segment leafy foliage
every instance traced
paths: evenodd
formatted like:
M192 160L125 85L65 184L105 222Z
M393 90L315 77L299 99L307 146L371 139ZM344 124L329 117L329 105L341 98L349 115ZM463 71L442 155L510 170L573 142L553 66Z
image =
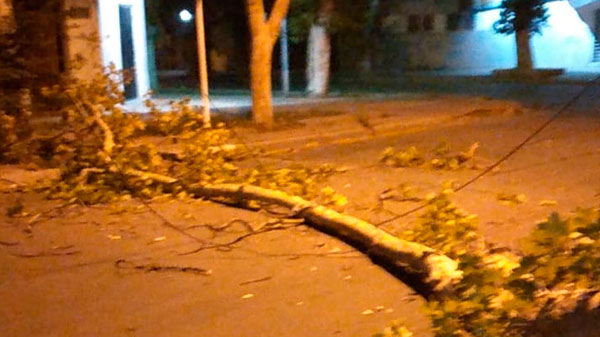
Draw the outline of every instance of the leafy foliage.
M426 210L414 228L403 233L404 238L438 249L458 261L464 276L451 294L428 302L427 307L436 337L457 337L470 336L491 337L510 336L521 337L528 336L535 321L549 315L555 318L574 310L579 302L588 294L598 291L600 286L597 281L600 275L600 210L578 209L573 216L564 219L554 213L545 221L539 224L537 228L523 244L523 252L520 256L507 249L498 249L486 243L477 232L477 217L458 209L449 199L452 193L449 188L439 194L428 196Z
M393 321L390 326L386 328L383 332L374 334L373 337L412 337L413 333L408 330L403 324L399 323L401 322Z
M168 113L164 113L152 100L146 100L145 104L150 110L150 118L147 123L147 131L150 133L165 136L179 136L187 130L195 130L204 126L202 119L198 117L199 112L190 105L191 100L189 97L185 97L178 101L171 101Z
M0 112L0 162L6 161L12 144L16 141L15 124L15 118L3 112Z
M146 120L137 115L124 113L121 107L124 97L116 78L121 78L121 74L113 68L85 82L69 78L51 88L45 88L44 94L60 104L64 121L53 135L44 139L46 143L44 156L49 166L58 166L60 170L60 179L51 183L47 187L51 197L93 204L134 197L150 198L166 194L183 198L189 196L187 187L196 184L244 183L271 188L341 206L348 201L330 188L319 189L319 185L326 177L338 171L329 166L311 169L296 165L287 168L252 166L241 161L250 156L230 141L231 133L222 123L211 129L204 128L202 118L189 104L189 98L171 104L169 111L163 112L148 102L151 112ZM154 135L160 135L160 141L156 143Z
M469 214L450 201L449 196L453 193L451 189L447 188L440 195L431 194L426 197L426 210L419 218L418 224L411 230L404 232L403 236L410 241L425 243L430 247L437 249L452 258L457 258L467 253L468 251L479 250L475 245L480 243L480 238L477 233L477 216Z
M532 33L539 33L542 26L548 19L547 9L544 6L547 0L503 0L501 6L502 10L500 14L500 19L494 24L494 28L498 33L505 34L511 34L520 31L528 31Z
M573 286L580 289L584 289L599 286L596 282L600 276L600 214L599 210L583 209L578 209L574 216L565 219L554 213L545 221L538 224L537 228L523 245L524 252L523 271L531 274L550 288Z
M391 147L386 148L380 156L379 161L389 166L398 167L417 167L425 165L436 170L457 170L466 167L466 164L473 158L474 153L478 146L478 143L474 143L467 152L452 153L450 145L447 141L441 141L432 152L431 160L426 158L417 147L412 146L404 150L397 151Z
M396 152L394 148L390 147L386 148L378 160L388 166L401 167L413 167L422 165L425 162L424 157L421 153L415 146L411 146L405 150Z
M19 42L19 36L17 32L5 34L0 31L0 162L13 160L14 154L10 153L11 146L20 138L28 136L29 131L28 126L28 119L31 112L28 105L28 101L23 99L29 97L29 91L22 88L29 75L25 68L25 62L21 54L22 47Z
M496 199L500 202L504 204L513 206L525 203L527 202L527 196L523 194L501 193L500 193L496 195Z
M290 40L294 43L298 43L305 40L312 24L316 21L319 1L315 0L297 0L291 2L290 6L288 24L290 36Z

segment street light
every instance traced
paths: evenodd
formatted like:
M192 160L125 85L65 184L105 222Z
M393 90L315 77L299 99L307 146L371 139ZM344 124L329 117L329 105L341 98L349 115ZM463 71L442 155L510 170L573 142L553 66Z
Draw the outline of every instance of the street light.
M193 15L186 9L184 9L179 12L179 17L181 21L185 23L189 23L193 18Z

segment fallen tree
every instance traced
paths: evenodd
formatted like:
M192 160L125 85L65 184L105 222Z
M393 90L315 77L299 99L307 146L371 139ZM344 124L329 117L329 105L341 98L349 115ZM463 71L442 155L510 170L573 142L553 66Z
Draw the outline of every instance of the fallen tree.
M523 256L507 250L499 250L488 244L477 232L476 217L456 207L449 199L452 189L447 189L439 194L426 197L427 207L417 226L400 237L391 234L367 222L298 196L245 183L207 183L185 184L179 179L165 175L133 169L120 169L110 157L114 148L112 130L98 118L94 118L103 134L102 156L110 166L109 170L165 186L162 190L181 190L192 196L246 207L252 202L283 207L289 210L289 217L301 218L317 229L347 241L381 264L396 268L412 277L413 288L428 298L428 308L437 336L516 336L533 335L574 317L597 317L600 303L599 287L590 282L599 276L600 257L592 249L600 240L600 219L598 210L580 210L573 218L561 219L556 215L541 223L531 237L531 247L526 247Z
M67 109L70 115L72 138L78 140L62 152L68 153L62 160L71 164L61 167L60 195L68 198L94 196L86 202L109 201L113 198L96 197L102 193L116 196L124 192L137 197L145 198L164 193L190 195L199 198L228 200L240 205L247 205L251 201L277 205L289 209L293 217L301 218L318 229L332 234L353 244L370 256L407 274L415 276L420 288L435 296L449 293L453 285L461 279L461 272L456 261L427 246L401 239L367 222L306 199L298 195L292 195L283 191L259 186L263 180L285 178L282 183L273 184L267 181L267 186L277 186L291 184L301 187L290 191L315 198L313 178L301 170L287 169L263 172L254 169L241 180L239 169L225 159L226 151L214 151L223 147L226 138L220 130L205 130L201 120L187 104L174 105L178 110L171 114L151 114L152 120L146 123L132 116L125 115L113 105L123 98L118 91L112 94L109 102L98 97L98 85L106 87L112 82L106 77L101 77L96 84L92 81L91 87L73 84L64 92L54 89L55 94L62 95L69 104ZM132 138L136 131L145 130L147 124L163 133L178 129L186 144L181 158L175 161L162 158L156 149L146 145L136 145ZM339 202L340 196L328 188L326 195ZM220 183L239 181L243 183Z
M335 172L332 168L314 169L294 167L274 169L258 165L243 169L234 163L235 151L225 151L229 131L225 128L204 130L202 120L189 106L178 105L177 111L163 114L151 114L151 121L146 122L135 116L123 114L114 104L122 98L117 92L107 100L104 93L110 82L105 78L87 86L78 85L55 91L62 94L67 102L64 130L47 139L53 142L46 147L55 163L59 163L61 176L46 189L51 197L77 201L85 204L106 202L134 197L144 199L165 195L202 198L252 209L276 205L290 211L283 216L300 219L320 230L347 241L378 262L412 276L410 286L428 298L427 308L437 337L494 336L534 336L548 320L553 321L581 313L597 314L600 301L598 280L600 276L600 212L596 210L581 210L565 219L555 215L538 225L522 252L496 248L486 242L477 232L477 217L458 208L450 200L451 188L425 198L422 214L413 228L397 235L335 209L348 201L327 187L319 191L315 179ZM137 137L151 127L182 147L181 151L167 156L161 154L155 146ZM172 227L181 233L190 236L183 230Z
M402 268L409 274L421 276L420 280L437 295L443 294L450 290L454 284L461 279L462 273L458 268L457 262L429 247L413 242L403 240L384 231L367 222L352 216L340 213L327 207L316 204L297 196L291 196L284 192L266 189L250 185L230 184L208 185L198 184L190 187L189 191L197 196L213 199L224 198L238 203L248 200L254 200L285 207L291 210L294 217L301 217L318 229L333 234L338 237L353 243L372 257L383 259L387 264Z
M241 205L250 200L273 204L287 208L291 211L293 217L301 217L316 228L333 234L338 237L358 245L360 249L366 251L369 256L381 259L388 265L399 267L408 274L419 276L419 280L424 283L422 288L430 289L435 296L449 292L452 286L461 279L462 273L458 268L458 262L426 246L413 242L403 240L384 231L367 222L352 216L340 213L332 209L306 200L298 196L292 196L282 191L272 190L245 184L196 184L188 187L183 185L181 189L197 197L211 199L226 199L232 201L236 204ZM113 171L118 171L123 174L170 185L174 185L178 183L177 179L163 175L131 169L123 170L113 163L111 157L114 146L114 136L107 124L103 121L98 111L94 109L94 121L102 131L104 136L102 151L108 164L112 166Z

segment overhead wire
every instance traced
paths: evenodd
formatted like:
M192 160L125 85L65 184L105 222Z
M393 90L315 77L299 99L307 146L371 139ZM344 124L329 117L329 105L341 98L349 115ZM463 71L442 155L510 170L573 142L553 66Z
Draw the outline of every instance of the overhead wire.
M595 85L600 79L600 74L590 81L588 81L580 92L571 98L564 104L551 116L517 145L515 146L503 156L491 165L467 181L452 189L455 193L463 190L488 174L511 157L513 156L563 114ZM376 224L378 226L394 221L407 216L425 208L427 204L421 204L421 205L387 219Z

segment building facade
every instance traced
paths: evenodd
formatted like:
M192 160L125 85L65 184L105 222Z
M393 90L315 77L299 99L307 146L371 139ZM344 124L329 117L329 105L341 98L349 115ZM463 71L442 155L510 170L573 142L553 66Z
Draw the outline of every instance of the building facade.
M74 75L80 77L87 77L92 72L113 65L118 70L124 70L128 72L129 81L124 87L126 99L134 99L142 97L150 90L148 70L148 54L146 33L145 10L144 0L64 0L64 10L67 15L66 31L67 51L69 59L74 60L80 59L85 60L79 69L74 69Z
M8 12L14 17L20 42L22 56L26 61L25 67L32 76L32 83L23 83L24 86L38 87L54 83L62 75L69 73L77 78L88 79L113 64L117 70L127 70L132 80L123 87L128 100L144 96L149 90L145 13L144 0L63 0L57 1L35 0L0 0L0 17L9 17ZM6 30L9 25L0 25L0 29Z
M503 35L495 32L494 24L500 17L500 8L501 0L410 0L399 2L395 5L383 10L381 20L386 47L381 64L389 65L393 64L400 69L445 69L477 73L485 73L495 69L510 68L516 66L516 45L514 35ZM580 0L564 1L551 1L546 4L549 16L548 22L542 27L540 34L535 34L532 38L532 46L534 65L539 68L565 68L569 70L576 70L588 67L600 56L596 37L600 32L599 15L600 1Z

